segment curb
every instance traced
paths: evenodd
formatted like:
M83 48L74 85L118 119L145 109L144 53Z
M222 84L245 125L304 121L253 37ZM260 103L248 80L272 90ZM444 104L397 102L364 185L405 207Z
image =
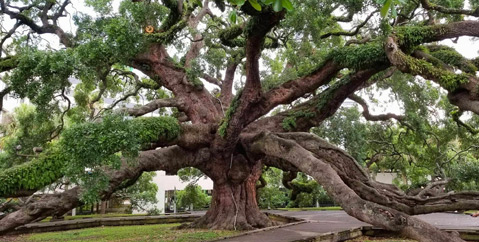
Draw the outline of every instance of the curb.
M191 222L202 216L200 215L192 215L187 215L150 216L132 217L123 217L101 218L80 219L51 222L33 223L21 226L10 232L4 235L14 235L30 233L38 233L71 230L107 226L125 226L138 225L157 224L178 223Z
M318 236L307 237L307 238L295 240L292 242L332 242L343 241L356 238L362 236L363 234L362 229L364 228L360 227L356 227L358 228L354 228L335 232L330 232L318 235Z

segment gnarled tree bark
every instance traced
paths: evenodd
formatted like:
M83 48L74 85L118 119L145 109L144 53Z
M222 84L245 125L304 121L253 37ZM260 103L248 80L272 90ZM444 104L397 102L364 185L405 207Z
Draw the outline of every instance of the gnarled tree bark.
M216 165L205 168L205 173L213 180L214 184L211 206L206 215L193 223L192 226L197 227L217 229L244 230L267 227L272 225L272 221L264 214L259 209L256 199L256 183L261 175L262 167L262 163L258 162L252 163L247 161L245 157L241 154L235 154L231 159L214 162Z

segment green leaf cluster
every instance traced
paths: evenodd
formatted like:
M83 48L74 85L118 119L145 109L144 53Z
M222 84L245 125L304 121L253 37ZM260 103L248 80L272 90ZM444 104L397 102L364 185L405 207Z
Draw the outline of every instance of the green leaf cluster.
M184 190L177 191L176 194L177 199L177 203L180 208L185 208L190 207L191 204L193 204L193 208L196 208L201 209L205 207L210 203L211 199L211 197L206 194L202 189L201 186L193 184L188 184L185 188Z
M262 176L266 182L266 186L257 190L258 198L257 202L259 207L264 209L271 208L281 208L286 206L289 200L289 193L287 189L282 185L281 179L283 171L279 169L273 167L269 167L264 170Z
M118 168L121 164L121 157L132 159L137 155L139 150L161 139L166 141L174 139L180 134L180 128L178 122L175 118L163 117L141 118L130 120L118 115L105 116L101 123L83 123L74 125L63 132L60 140L52 144L49 149L32 160L21 165L14 166L0 173L0 181L2 185L0 189L0 196L13 193L19 190L36 190L54 182L66 175L72 182L85 185L86 190L83 199L87 201L96 201L98 197L98 192L108 184L108 179L102 169L106 167Z
M382 6L380 10L381 17L385 18L388 16L389 12L390 11L391 11L391 15L393 18L397 17L397 6L406 4L406 1L404 0L376 0L376 3Z
M327 59L331 59L342 66L354 70L377 67L389 62L386 55L382 44L378 42L372 42L363 45L355 46L349 46L337 48L332 50L329 55Z
M156 174L155 172L144 172L136 182L131 186L127 188L121 190L115 193L115 196L118 196L124 199L129 199L131 203L132 209L140 210L145 208L148 205L157 203L158 201L156 197L158 190L158 186L154 183L153 178Z
M0 139L0 161L0 168L9 168L15 165L18 165L27 161L35 154L33 150L34 147L48 147L48 142L50 141L52 133L56 131L57 121L50 118L37 110L34 106L23 104L14 109L14 114L5 114L4 118L4 123L0 125L0 130L3 130L3 135Z
M291 1L289 0L228 0L229 3L238 8L240 8L247 2L249 6L250 6L257 11L261 11L265 7L271 7L275 12L279 12L284 10L285 9L288 11L293 11L294 7ZM228 16L231 23L236 23L237 17L237 10L233 9L229 14Z
M48 107L56 92L71 85L68 80L74 73L75 61L71 50L49 51L45 51L29 48L22 51L19 55L17 68L15 68L11 76L8 80L11 87L19 98L27 98L39 108L44 108Z

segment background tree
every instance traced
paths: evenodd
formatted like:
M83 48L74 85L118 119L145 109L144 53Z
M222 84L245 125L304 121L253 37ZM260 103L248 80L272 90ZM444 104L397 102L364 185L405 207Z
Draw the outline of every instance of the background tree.
M440 41L465 36L479 37L478 1L379 1L343 1L235 0L210 2L193 0L121 1L118 6L109 1L84 1L94 12L75 11L70 1L30 1L0 0L1 17L12 21L2 21L0 69L5 87L0 94L30 99L37 111L60 119L57 129L45 151L25 163L3 170L0 174L0 197L31 196L34 192L65 177L78 186L57 194L34 195L24 206L0 219L0 234L49 215L61 215L85 201L108 198L116 191L132 185L144 172L162 170L172 174L185 167L195 167L213 180L214 188L211 206L206 215L190 226L229 229L248 229L272 225L270 219L260 212L256 199L256 187L264 165L288 171L286 181L292 181L299 170L313 177L347 213L365 222L423 241L461 241L456 237L409 215L464 209L479 208L478 192L467 191L435 196L423 196L445 181L433 181L416 194L407 194L394 186L375 182L360 164L374 157L369 152L385 147L388 155L397 140L407 139L398 157L413 164L412 156L439 158L453 147L475 158L474 150L461 147L470 135L473 143L479 110L477 67L479 58L468 59ZM392 137L392 146L386 143L358 145L348 141L341 144L342 148L359 147L352 156L309 131L331 117L348 97L361 104L365 120L386 122L393 119L400 124L379 131ZM397 95L404 104L404 114L373 115L363 97L377 88L390 91L412 90L427 86L427 91L412 95ZM442 128L441 120L451 120L460 126L456 130L435 138ZM121 107L120 102L144 96L148 103L134 107ZM441 115L436 115L428 109L432 100L443 102ZM160 117L139 117L156 110L160 110ZM54 34L60 46L43 39ZM74 28L62 26L70 15ZM112 105L101 105L106 97L115 99ZM80 81L73 91L70 76ZM72 90L75 103L65 94ZM414 150L420 139L426 145ZM205 87L206 82L217 87L213 90ZM455 143L455 135L467 138ZM442 165L433 174L442 174ZM466 120L464 113L474 117Z
M289 193L287 189L283 185L281 179L283 175L281 170L273 167L269 167L263 170L262 176L259 180L256 186L257 190L257 201L260 208L266 209L277 208L281 208L286 206L289 200Z
M201 186L194 184L188 184L185 188L184 190L178 191L176 193L177 200L178 202L178 206L181 208L189 208L189 210L192 210L196 208L201 209L208 205L210 202L211 197L210 197L202 190Z
M144 172L141 176L133 185L118 191L114 193L113 197L114 196L123 200L128 199L131 204L131 208L135 210L148 211L147 205L152 205L158 203L156 196L158 191L158 186L153 182L153 178L156 174L152 172Z

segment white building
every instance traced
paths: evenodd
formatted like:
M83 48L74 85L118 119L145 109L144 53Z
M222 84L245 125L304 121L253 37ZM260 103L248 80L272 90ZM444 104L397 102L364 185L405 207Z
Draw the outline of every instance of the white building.
M160 212L165 212L168 210L174 210L171 208L166 207L169 203L168 199L168 195L178 190L183 190L190 182L184 182L180 180L179 176L175 175L166 175L166 171L157 171L155 176L153 177L153 181L158 187L158 191L156 196L158 203L156 204L151 204L147 209L157 208ZM200 179L195 183L198 185L204 190L210 191L213 190L213 181L206 177ZM146 211L133 211L133 213L143 213Z
M393 184L394 179L396 179L398 175L396 174L398 173L386 172L378 172L380 173L373 174L373 177L376 181L387 184Z

